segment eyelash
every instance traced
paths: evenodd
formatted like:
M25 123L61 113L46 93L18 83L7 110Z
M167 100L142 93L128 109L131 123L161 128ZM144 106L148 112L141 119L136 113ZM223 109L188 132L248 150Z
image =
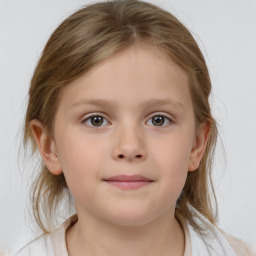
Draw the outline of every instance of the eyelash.
M159 113L160 114L156 114L152 116L149 120L153 120L151 119L155 117L160 117L164 118L164 124L165 124L167 119L168 123L167 125L156 126L154 125L151 126L156 127L165 127L169 125L169 124L173 122L171 118ZM87 123L86 122L91 120L91 118L96 117L100 117L104 119L104 120L108 120L105 117L100 114L93 114L89 116L88 116L82 120L83 125L85 123ZM86 124L91 127L96 128L105 126L106 125L95 126L91 124L91 125ZM152 124L152 121L151 122Z

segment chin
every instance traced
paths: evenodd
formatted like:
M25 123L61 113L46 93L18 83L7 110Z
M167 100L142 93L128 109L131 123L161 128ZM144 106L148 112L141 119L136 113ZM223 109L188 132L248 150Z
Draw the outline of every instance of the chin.
M137 212L134 208L132 209L131 209L124 211L124 209L121 211L116 211L110 216L108 216L107 221L111 223L119 226L128 227L137 227L145 225L149 223L158 217L154 214L142 210L142 211L137 210Z

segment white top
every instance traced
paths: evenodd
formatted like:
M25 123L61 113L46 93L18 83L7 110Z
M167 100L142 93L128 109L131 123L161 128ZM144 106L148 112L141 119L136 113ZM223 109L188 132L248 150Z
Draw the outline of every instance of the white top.
M208 230L212 230L208 236L203 236L197 233L194 229L186 220L179 218L179 220L183 228L185 236L185 251L184 256L252 256L256 256L256 252L242 241L235 238L226 234L215 227L207 220L203 216L204 222L199 223L207 226ZM20 256L68 256L66 244L66 231L70 225L74 223L77 219L76 214L68 219L60 226L51 233L49 234L44 234L34 240L24 247L15 255ZM199 222L199 218L195 221Z

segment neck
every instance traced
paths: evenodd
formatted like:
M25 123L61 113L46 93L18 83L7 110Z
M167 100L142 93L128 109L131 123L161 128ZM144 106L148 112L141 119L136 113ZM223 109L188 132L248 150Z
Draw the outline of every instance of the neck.
M89 214L84 215L78 213L78 220L67 232L67 247L70 255L75 255L116 256L120 255L125 256L131 255L136 256L146 255L151 256L183 255L185 248L185 242L183 230L174 216L174 213L167 212L160 218L143 225L130 227L117 225L95 218Z

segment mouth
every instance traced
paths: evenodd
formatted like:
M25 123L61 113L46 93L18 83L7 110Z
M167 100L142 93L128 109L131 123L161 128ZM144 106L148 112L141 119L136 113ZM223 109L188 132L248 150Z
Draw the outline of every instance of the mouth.
M150 184L154 181L150 179L140 175L130 175L132 176L126 175L119 175L117 176L109 177L109 178L102 180L104 181L111 185L118 187L125 190L132 190L140 188Z

